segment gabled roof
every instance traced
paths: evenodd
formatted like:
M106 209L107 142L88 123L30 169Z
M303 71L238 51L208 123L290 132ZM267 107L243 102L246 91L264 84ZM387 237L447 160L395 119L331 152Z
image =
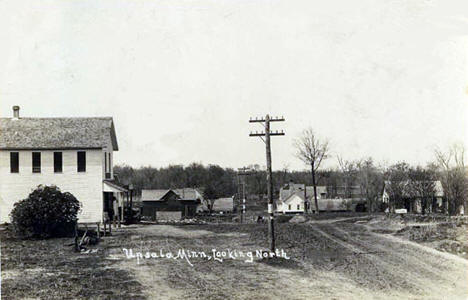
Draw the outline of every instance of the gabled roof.
M142 189L141 201L162 201L165 195L172 190L164 189L153 189L155 190Z
M178 200L186 201L190 201L203 200L203 198L199 192L195 189L191 188L184 188L180 189L143 189L142 194L141 201L160 201L164 200L164 197L167 193L172 192L176 194L179 198Z
M89 118L21 118L17 119L11 118L0 118L0 149L97 149L112 144L113 150L118 151L118 146L112 117L93 117Z
M183 188L179 189L175 189L173 190L181 199L182 200L195 200L199 199L202 200L203 198L199 192L196 189L192 188Z
M292 201L296 196L300 198L304 203L305 201L303 192L297 192L292 194L283 201L284 203L288 203Z
M279 195L280 200L283 201L289 197L292 194L298 191L302 191L303 192L305 188L305 184L299 184L291 182L290 182L281 187Z

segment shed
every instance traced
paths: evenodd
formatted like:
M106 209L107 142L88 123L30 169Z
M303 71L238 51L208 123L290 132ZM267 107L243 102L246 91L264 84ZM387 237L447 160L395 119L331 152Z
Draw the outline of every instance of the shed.
M215 199L213 204L212 209L215 212L220 212L229 213L234 211L234 201L233 197L228 197L226 198L221 198Z
M171 189L167 190L148 190L142 189L142 215L147 218L154 220L158 219L157 218L157 212L181 212L181 217L190 217L194 216L196 212L196 208L198 204L196 200L186 199L181 199L178 193Z

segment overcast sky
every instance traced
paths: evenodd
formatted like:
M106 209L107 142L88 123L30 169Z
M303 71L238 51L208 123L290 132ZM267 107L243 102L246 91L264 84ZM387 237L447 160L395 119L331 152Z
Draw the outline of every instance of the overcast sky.
M248 124L249 116L284 115L286 122L272 124L273 129L285 129L286 137L273 137L273 168L304 169L304 165L295 157L292 142L304 128L311 126L317 134L330 140L333 155L339 154L349 160L371 155L375 160L390 163L403 160L413 164L424 164L432 159L434 146L444 147L456 141L467 143L468 81L468 7L463 1L400 0L336 1L248 1L244 0L206 1L4 1L0 2L0 117L10 117L12 105L20 105L23 117L110 116L114 117L120 149L115 155L115 162L137 166L146 165L161 166L199 162L237 168L251 164L265 165L265 149L262 140L247 137L250 130L261 130L260 124ZM336 157L330 157L328 166L336 165Z

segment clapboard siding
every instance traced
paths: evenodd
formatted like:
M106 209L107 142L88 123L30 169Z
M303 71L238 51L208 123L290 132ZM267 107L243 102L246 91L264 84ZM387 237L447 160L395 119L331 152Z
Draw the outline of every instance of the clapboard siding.
M4 150L0 150L0 223L10 222L9 214L13 207L14 203L27 197L34 188L41 184L58 186L64 192L71 192L82 204L82 211L79 216L79 222L98 222L102 220L103 202L102 197L103 186L102 182L103 178L104 153L102 149L86 149L86 172L77 172L77 151L81 149L74 150L57 150L63 153L63 173L54 173L53 154L54 150L37 151L41 153L41 173L32 173L32 150L11 151L19 153L19 173L10 173L10 151Z

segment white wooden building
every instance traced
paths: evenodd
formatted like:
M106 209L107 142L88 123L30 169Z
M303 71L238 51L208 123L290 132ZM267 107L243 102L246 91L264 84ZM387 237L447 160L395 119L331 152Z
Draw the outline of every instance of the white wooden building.
M0 118L0 223L10 222L9 215L15 202L25 199L38 185L55 185L60 188L62 192L71 192L82 204L82 210L79 215L79 222L102 222L104 210L111 210L114 206L111 199L117 199L119 207L123 205L123 198L127 190L114 181L113 166L113 152L118 150L118 146L112 117L86 118L22 118L19 114L19 106L14 106L12 118Z
M296 193L292 194L281 202L277 202L277 206L276 211L280 213L304 213L305 211L305 202L304 197L302 193Z
M312 211L315 210L314 197L314 191L313 186L307 186L304 184L300 184L292 182L289 182L280 189L279 198L276 204L276 211L282 213L296 213L305 212L306 207L309 207ZM316 186L317 194L317 199L326 198L327 194L326 186Z

